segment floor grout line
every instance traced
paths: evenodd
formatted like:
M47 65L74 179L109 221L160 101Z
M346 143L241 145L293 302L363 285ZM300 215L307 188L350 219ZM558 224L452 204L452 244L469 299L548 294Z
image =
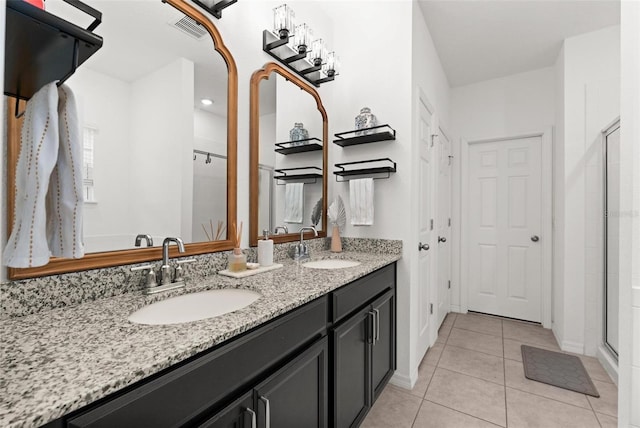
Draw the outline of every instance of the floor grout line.
M446 346L469 351L479 353L485 355L492 356L496 358L499 358L504 359L504 344L503 347L503 355L499 355L491 354L487 352L475 349L469 348L467 348L460 346L452 344L448 344L444 346Z
M468 413L462 411L434 401L425 398L423 401L431 403L448 409L461 414L489 423L498 427L502 427L502 425L497 424L488 420Z
M503 358L503 367L504 385L504 389L505 411L505 427L509 427L508 409L507 394L507 384L506 367L506 363L504 353L505 346L504 341L505 340L504 335L504 319L501 323L502 336Z

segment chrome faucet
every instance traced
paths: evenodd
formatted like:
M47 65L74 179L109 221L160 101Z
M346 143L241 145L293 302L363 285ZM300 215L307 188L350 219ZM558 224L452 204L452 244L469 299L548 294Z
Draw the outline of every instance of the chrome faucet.
M135 244L136 248L141 246L142 239L145 239L147 247L151 247L154 245L152 237L148 234L138 234L135 239Z
M289 234L288 229L286 226L276 226L274 230L274 234L277 235L280 230L284 231L285 234Z
M168 237L164 239L162 247L162 254L163 256L161 270L161 284L163 285L170 284L172 280L171 276L171 267L169 264L169 246L171 242L175 242L177 244L179 252L181 253L185 252L184 244L181 238Z
M294 249L293 260L299 261L307 259L310 257L308 247L304 242L304 233L306 230L313 231L315 237L317 237L318 233L314 226L310 226L308 227L302 227L300 230L300 244L295 245Z
M131 271L144 271L145 280L143 290L145 294L153 294L165 291L174 290L185 286L184 275L185 274L182 265L197 261L193 258L180 260L176 261L175 274L172 279L172 268L169 263L169 246L172 241L177 244L180 253L185 253L184 241L180 238L169 237L164 239L162 247L162 253L163 257L160 272L160 279L161 285L158 285L156 278L156 265L152 263L145 265L131 268ZM138 235L142 239L146 235Z

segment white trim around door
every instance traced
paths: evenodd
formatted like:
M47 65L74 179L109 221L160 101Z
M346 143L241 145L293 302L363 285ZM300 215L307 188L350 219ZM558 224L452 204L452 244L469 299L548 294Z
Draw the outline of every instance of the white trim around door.
M541 177L542 195L540 208L542 240L540 238L542 263L541 314L542 318L542 325L546 328L551 328L552 318L552 262L553 258L552 214L553 189L552 184L552 129L550 128L540 132L468 141L461 138L461 213L460 236L461 242L460 265L461 291L460 296L461 312L467 313L469 304L469 273L467 268L469 264L469 227L468 223L469 207L469 147L474 144L540 137L542 142L541 153Z

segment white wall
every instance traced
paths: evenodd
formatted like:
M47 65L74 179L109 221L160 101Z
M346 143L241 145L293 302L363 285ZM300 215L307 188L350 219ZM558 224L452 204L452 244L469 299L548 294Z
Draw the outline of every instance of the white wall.
M554 331L563 350L594 355L599 338L598 316L603 312L598 305L598 293L602 293L602 240L596 238L593 227L600 227L602 219L598 214L599 190L594 188L597 178L602 177L601 160L598 155L602 129L619 115L620 69L620 26L614 26L565 40L562 58L564 99L562 159L555 160L562 163L562 175L554 177L554 188L564 194L562 200L555 199L563 206L555 208L563 211L560 221L556 210L556 221L559 225L556 230L556 238L562 240L561 249L554 254L554 263L563 265L563 271L560 277L556 271L555 293L563 296L555 301Z
M543 132L555 122L555 79L553 66L469 85L453 88L451 92L453 127L462 138L469 140L512 136L534 132Z
M553 198L553 252L554 256L553 263L553 289L552 314L553 330L557 338L564 337L564 296L562 284L564 279L564 264L560 258L560 254L564 254L564 227L565 221L564 210L564 186L557 184L562 182L561 177L564 177L564 163L565 99L564 95L565 81L565 58L563 45L560 51L555 66L555 119L553 157L553 177L554 181Z
M192 164L193 177L189 177L185 171L183 180L183 191L192 191L192 213L191 238L193 242L201 242L214 239L217 232L218 221L222 221L226 228L227 198L226 190L227 176L227 160L211 156L211 163L207 164L205 155L198 154ZM223 156L227 155L226 128L226 118L199 108L194 108L193 131L194 135L193 148L199 150ZM192 181L192 190L186 189ZM183 215L188 216L187 212L183 211Z
M640 427L640 349L640 262L640 185L640 99L640 2L622 2L621 21L621 75L622 90L621 111L621 165L620 248L620 346L619 369L619 409L618 418L619 426Z
M192 182L187 183L183 187L183 171L185 176L192 177L193 160L192 156L193 138L193 63L184 59L179 59L156 71L132 83L132 132L131 159L149 159L148 163L130 165L132 182L131 188L135 205L147 208L143 210L133 210L130 222L138 229L135 233L148 233L154 236L182 236L186 241L190 241L192 200L191 196ZM162 85L167 89L163 93L156 90ZM183 206L189 209L188 215L183 215ZM156 183L152 188L141 183ZM176 159L183 159L182 163L175 162Z

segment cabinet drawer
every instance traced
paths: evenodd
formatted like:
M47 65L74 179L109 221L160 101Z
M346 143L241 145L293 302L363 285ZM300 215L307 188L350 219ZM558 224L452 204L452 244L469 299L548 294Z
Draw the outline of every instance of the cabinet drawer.
M69 427L78 428L142 427L147 426L157 428L181 426L222 400L246 389L259 380L261 375L304 345L324 334L326 327L327 302L325 298L320 298L236 340L194 360L75 418L69 420Z
M386 290L394 287L395 281L395 262L351 283L331 293L331 310L330 321L335 323L354 311L366 304L371 300Z

